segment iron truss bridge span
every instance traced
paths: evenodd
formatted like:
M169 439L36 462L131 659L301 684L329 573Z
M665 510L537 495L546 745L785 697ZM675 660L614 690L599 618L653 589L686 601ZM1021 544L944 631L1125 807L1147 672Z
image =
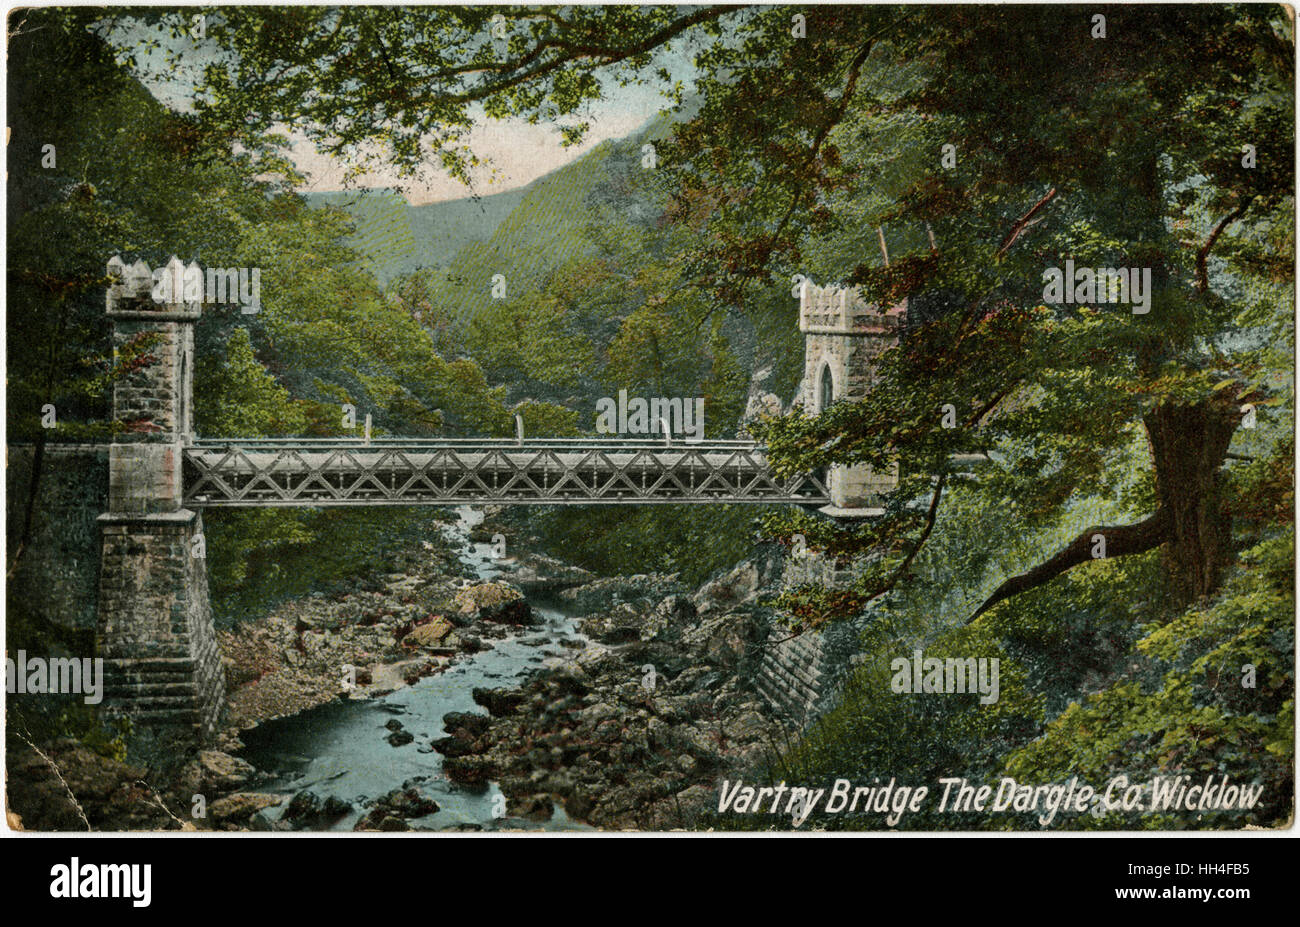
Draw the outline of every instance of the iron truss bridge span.
M232 507L326 507L394 505L516 504L551 505L777 503L820 506L830 502L824 479L808 474L780 480L771 471L763 449L753 442L734 440L668 443L661 439L380 439L365 441L354 439L197 439L184 449L185 506L197 508Z

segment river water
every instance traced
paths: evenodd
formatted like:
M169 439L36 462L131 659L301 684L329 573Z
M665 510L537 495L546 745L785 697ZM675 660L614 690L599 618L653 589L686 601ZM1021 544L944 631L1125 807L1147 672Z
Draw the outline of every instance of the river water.
M238 754L272 778L256 785L260 791L290 795L308 788L322 799L333 796L353 804L353 811L333 824L331 830L350 831L366 810L364 801L379 797L413 779L426 777L412 785L440 806L438 813L408 820L416 828L442 828L476 824L486 830L513 829L575 830L589 828L568 819L558 805L550 822L537 823L502 816L506 802L495 782L485 790L471 790L453 784L442 771L442 755L429 748L429 742L445 735L441 718L450 711L486 714L472 699L472 689L517 686L530 672L571 659L578 651L558 646L563 638L587 642L576 629L576 622L552 602L529 601L539 622L505 639L491 641L494 649L458 658L447 670L376 699L333 702L286 718L269 721L240 734L245 746ZM443 529L481 580L498 575L491 558L491 545L469 543L468 530L483 519L482 513L467 507L457 509L458 521ZM395 718L416 740L399 748L388 744L386 723ZM288 801L263 813L274 820L286 808ZM541 646L534 643L541 635L552 642ZM543 657L543 649L562 655Z

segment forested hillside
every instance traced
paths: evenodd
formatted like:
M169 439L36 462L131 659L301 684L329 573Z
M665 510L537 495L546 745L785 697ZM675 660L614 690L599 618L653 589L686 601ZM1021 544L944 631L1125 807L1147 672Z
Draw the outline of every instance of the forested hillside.
M299 195L300 180L274 135L235 155L226 139L202 134L194 120L159 105L97 34L93 14L49 11L30 20L50 23L15 42L11 82L15 141L10 204L10 342L35 348L10 354L9 439L43 442L107 438L111 384L130 359L109 357L103 305L107 256L161 265L173 254L209 266L259 267L264 308L250 316L233 307L209 307L198 329L195 394L198 433L211 436L343 435L343 405L372 416L377 434L510 435L515 412L523 415L529 435L560 435L592 430L596 398L624 388L706 398L709 434L734 434L747 390L755 336L739 316L713 313L699 300L685 314L646 302L671 266L654 191L644 180L640 147L664 126L599 149L519 191L416 209L383 192ZM220 622L255 613L272 600L382 570L388 556L439 513L405 510L395 513L254 511L210 516L212 588ZM588 565L628 567L650 556L664 569L680 563L654 538L659 525L705 524L698 513L647 512L630 518L624 543L607 548L592 531L592 513L573 511L551 515ZM693 574L723 566L726 553L704 559L682 558ZM44 139L57 147L56 167L41 167ZM41 428L41 407L56 407L58 427ZM506 298L492 299L492 276L506 276ZM424 266L381 285L381 279L413 261ZM800 344L786 334L784 356L797 362ZM739 531L748 538L751 517L737 514ZM795 363L786 363L784 389L790 389ZM90 98L74 89L90 83L98 89ZM37 61L63 61L61 68L37 68Z
M411 206L403 195L392 190L372 189L305 194L311 206L335 206L344 210L355 222L356 230L347 240L358 252L383 286L398 276L423 268L450 272L458 253L470 243L486 241L519 204L529 188L524 188L449 201Z

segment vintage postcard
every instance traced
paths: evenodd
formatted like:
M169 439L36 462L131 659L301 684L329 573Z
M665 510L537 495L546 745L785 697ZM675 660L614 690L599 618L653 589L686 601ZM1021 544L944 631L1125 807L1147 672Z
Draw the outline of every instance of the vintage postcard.
M1295 802L1295 13L1289 5L875 5L14 6L7 15L5 802L10 832L163 832L492 834L699 833L1290 832ZM50 886L54 898L86 896L75 859Z

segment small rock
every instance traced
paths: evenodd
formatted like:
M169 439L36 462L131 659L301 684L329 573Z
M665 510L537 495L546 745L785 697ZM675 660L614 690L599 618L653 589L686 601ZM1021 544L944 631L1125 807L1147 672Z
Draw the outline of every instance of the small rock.
M235 793L210 803L208 807L208 818L214 825L251 825L250 819L259 812L267 808L278 806L283 800L282 796L263 793Z
M243 760L215 750L199 751L198 759L203 785L215 791L227 791L239 788L251 779L255 772L251 764Z
M535 821L546 821L552 818L554 811L554 805L550 796L543 794L532 794L516 799L512 799L509 806L512 813L518 816Z

